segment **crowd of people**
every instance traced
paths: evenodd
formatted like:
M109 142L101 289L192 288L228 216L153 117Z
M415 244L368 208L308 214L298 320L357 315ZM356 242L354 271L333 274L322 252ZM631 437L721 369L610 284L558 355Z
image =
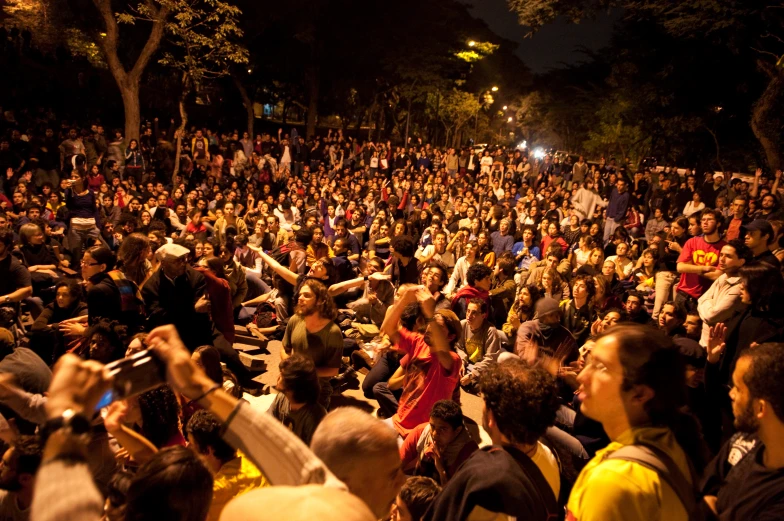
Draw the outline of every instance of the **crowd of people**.
M405 146L354 139L337 130L307 140L294 129L256 136L194 127L179 136L151 120L136 141L96 123L82 126L43 111L5 111L0 126L0 373L0 436L6 445L0 479L0 520L179 520L280 519L391 520L568 519L573 521L673 519L770 520L784 517L784 442L784 219L779 200L780 171L732 179L730 175L635 168L628 159L587 163L583 157L532 156L517 147L443 148L413 141ZM265 391L236 349L238 325L266 346L280 345L279 375L269 410L257 410L244 396ZM118 389L106 364L149 353L165 371L165 382L107 401L106 389ZM491 444L482 444L462 404L471 394L482 403L481 424ZM376 412L336 406L335 396L359 387ZM176 143L182 147L180 169L173 172Z

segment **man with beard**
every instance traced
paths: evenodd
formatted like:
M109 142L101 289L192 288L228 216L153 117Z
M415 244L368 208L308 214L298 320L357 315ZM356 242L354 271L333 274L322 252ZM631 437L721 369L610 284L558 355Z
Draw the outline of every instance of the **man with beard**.
M337 312L333 301L323 284L313 279L308 279L303 284L300 290L297 304L295 309L296 313L288 322L282 343L281 359L285 360L293 353L301 354L313 360L321 389L318 402L327 410L333 390L329 380L338 374L340 368L343 345L343 339L339 328L334 322Z
M784 499L781 492L784 487L784 398L784 344L767 343L747 351L738 359L732 377L733 386L730 392L734 417L734 427L739 430L725 445L707 468L702 488L705 501L721 520L741 520L770 521L784 518Z
M42 446L37 436L19 436L3 455L2 460L2 470L0 470L0 518L4 521L27 521L30 517L30 507L32 500L35 476L42 459Z

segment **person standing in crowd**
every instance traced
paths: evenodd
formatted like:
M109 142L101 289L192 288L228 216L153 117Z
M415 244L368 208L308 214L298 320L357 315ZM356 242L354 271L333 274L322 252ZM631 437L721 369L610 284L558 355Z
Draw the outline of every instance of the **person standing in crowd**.
M715 210L709 209L702 212L700 220L702 235L693 237L684 244L677 262L677 271L681 274L679 282L676 287L676 301L684 305L690 310L696 308L698 300L710 286L722 273L718 267L721 249L725 244L720 235L720 227L721 217Z
M616 229L623 223L630 203L630 195L627 190L627 181L621 178L616 181L616 184L610 195L607 210L607 218L604 229L604 244L609 243L614 234Z
M784 478L784 446L782 439L784 428L784 344L766 343L746 352L738 359L733 373L730 394L735 427L738 431L724 445L706 469L701 489L706 504L719 519L744 519L775 520L784 517L784 502L780 493Z
M578 377L580 409L585 416L599 422L612 441L584 467L575 483L567 505L567 519L586 521L597 520L648 520L654 518L677 521L689 519L691 514L669 482L649 466L639 463L636 458L641 451L662 463L670 474L678 473L676 479L696 487L696 477L707 464L707 451L700 437L697 422L680 410L686 399L685 372L677 348L670 337L651 328L633 325L621 325L611 328L597 338Z
M770 247L776 237L774 230L769 221L761 219L757 219L749 223L744 226L745 232L745 245L751 250L752 256L751 263L757 263L764 262L780 269L781 265L777 257L771 252Z

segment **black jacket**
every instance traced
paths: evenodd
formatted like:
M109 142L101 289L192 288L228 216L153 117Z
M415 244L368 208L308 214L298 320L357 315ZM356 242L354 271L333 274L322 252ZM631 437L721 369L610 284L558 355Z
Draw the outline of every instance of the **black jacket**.
M147 311L147 326L149 330L165 324L173 324L177 329L184 343L192 350L202 345L212 344L212 321L207 313L197 313L194 307L197 301L205 294L206 284L204 276L194 269L188 266L185 273L172 283L163 273L162 269L157 270L144 285L142 293Z

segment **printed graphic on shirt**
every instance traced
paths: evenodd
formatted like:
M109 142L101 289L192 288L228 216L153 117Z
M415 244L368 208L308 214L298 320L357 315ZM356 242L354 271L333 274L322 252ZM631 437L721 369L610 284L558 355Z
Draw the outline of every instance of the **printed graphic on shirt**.
M757 439L748 439L741 435L738 435L733 439L727 460L730 465L734 466L744 458L747 454L753 450L757 443Z
M692 260L694 265L703 266L714 266L718 265L718 254L712 251L706 252L702 250L695 250L692 255Z

